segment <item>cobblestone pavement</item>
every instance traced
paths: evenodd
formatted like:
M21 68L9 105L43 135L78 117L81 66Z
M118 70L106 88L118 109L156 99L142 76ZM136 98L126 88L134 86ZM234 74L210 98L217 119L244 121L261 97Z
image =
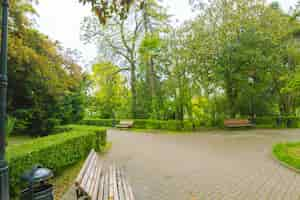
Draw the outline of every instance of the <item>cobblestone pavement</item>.
M236 200L289 200L300 199L300 174L297 174L282 166L272 159L271 155L272 145L277 142L286 141L300 140L300 130L257 130L228 132L224 131L219 131L195 134L183 135L169 135L134 133L130 133L126 131L109 130L109 140L113 141L113 146L110 152L102 157L109 162L113 162L125 168L128 178L132 185L137 200L217 200L221 199Z

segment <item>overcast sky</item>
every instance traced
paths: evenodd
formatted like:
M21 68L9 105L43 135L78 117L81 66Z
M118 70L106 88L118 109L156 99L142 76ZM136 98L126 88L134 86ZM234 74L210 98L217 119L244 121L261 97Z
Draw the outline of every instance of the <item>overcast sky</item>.
M82 52L84 61L87 64L93 60L97 52L96 48L92 45L84 45L80 40L80 24L84 16L90 15L90 7L84 7L75 0L40 0L39 4L36 8L40 16L37 19L37 25L39 30L48 35L52 39L60 41L65 48L77 49ZM174 15L174 20L179 18L179 21L183 21L192 17L193 16L189 7L188 0L164 0L164 4L169 7L169 13ZM285 10L289 10L290 7L295 5L297 0L279 0L280 4Z

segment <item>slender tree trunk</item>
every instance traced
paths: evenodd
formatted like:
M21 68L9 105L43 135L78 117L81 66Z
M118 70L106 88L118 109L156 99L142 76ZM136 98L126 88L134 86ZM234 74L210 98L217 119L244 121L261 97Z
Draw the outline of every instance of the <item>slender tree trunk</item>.
M132 118L135 119L137 118L137 99L136 82L136 68L135 63L131 63L131 85L132 101L131 110L132 114Z
M155 76L154 63L153 58L150 58L149 65L149 70L150 74L148 75L150 75L149 79L150 83L150 99L151 103L152 111L153 112L157 113L157 108L155 99L156 97L156 89L155 82L156 84ZM158 117L157 115L156 118Z
M235 103L236 98L237 94L236 96L236 91L234 91L234 89L232 85L232 84L229 83L231 82L228 82L226 90L228 100L229 104L229 113L231 118L235 118L236 114Z

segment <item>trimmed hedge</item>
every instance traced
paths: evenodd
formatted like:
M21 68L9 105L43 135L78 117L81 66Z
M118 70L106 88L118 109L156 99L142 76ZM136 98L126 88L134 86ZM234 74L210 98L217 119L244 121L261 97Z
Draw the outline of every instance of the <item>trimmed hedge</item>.
M55 135L36 139L30 142L16 146L8 146L7 151L7 157L10 170L10 191L12 196L15 197L20 193L20 177L26 170L31 169L34 165L39 164L52 170L55 174L59 174L63 169L85 158L91 149L101 150L101 145L106 145L106 130L98 127L82 126L78 126L66 126L70 131Z
M298 169L300 170L300 142L296 142L294 143L282 143L278 144L273 147L273 155L280 161L284 163L293 168Z
M135 119L134 122L134 128L141 129L156 129L167 130L176 131L181 130L190 131L194 129L193 123L189 121L181 121L171 120L165 121L159 120L139 119ZM98 126L113 127L121 122L119 121L121 120L111 119L86 119L81 122L81 124Z
M99 126L108 127L113 127L117 124L119 124L120 120L112 119L85 119L81 121L80 124L85 125Z
M274 128L299 128L300 126L300 117L292 116L273 116L269 117L257 117L255 121L258 126L260 126L265 127L263 126Z
M182 121L170 120L166 121L156 120L134 120L134 128L141 129L158 129L165 130L178 131L182 130L189 131L193 130L193 123L188 121Z

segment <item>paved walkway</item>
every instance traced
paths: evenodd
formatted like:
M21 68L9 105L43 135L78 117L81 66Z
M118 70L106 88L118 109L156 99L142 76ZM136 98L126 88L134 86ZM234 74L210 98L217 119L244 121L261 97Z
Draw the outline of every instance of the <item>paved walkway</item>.
M124 167L130 181L133 187L137 200L200 200L204 199L215 200L222 199L235 200L286 200L300 199L300 175L293 172L283 167L271 158L271 148L274 143L282 141L300 140L300 130L291 130L287 131L279 130L264 130L236 131L232 132L220 131L187 135L171 135L143 134L141 133L135 134L124 131L109 130L109 138L113 143L113 147L110 152L103 158L110 162L114 162Z

